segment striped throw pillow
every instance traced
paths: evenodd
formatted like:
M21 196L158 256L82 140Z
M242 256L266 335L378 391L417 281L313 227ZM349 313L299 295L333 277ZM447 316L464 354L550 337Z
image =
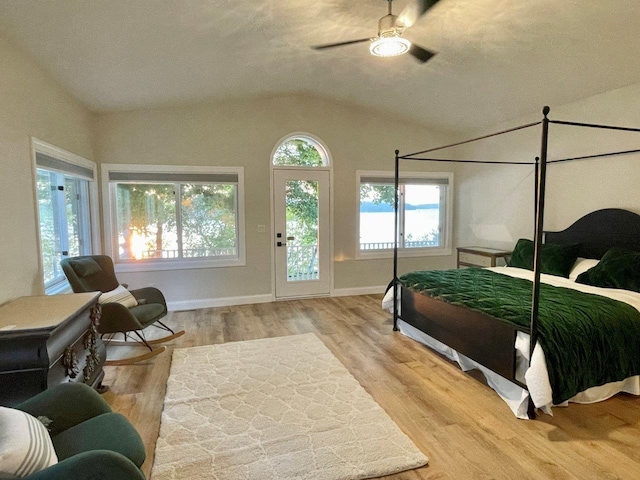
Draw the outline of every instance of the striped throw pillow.
M28 476L58 463L57 457L48 431L40 421L28 413L15 409L0 406L0 478L20 478Z
M122 285L120 285L115 289L108 292L102 293L99 299L99 304L110 303L119 303L123 305L128 308L138 305L138 303L134 296Z

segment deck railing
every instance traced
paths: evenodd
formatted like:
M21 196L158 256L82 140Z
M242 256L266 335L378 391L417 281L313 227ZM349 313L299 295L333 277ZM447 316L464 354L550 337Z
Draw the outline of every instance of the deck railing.
M311 245L287 245L287 273L289 281L316 280L319 278L318 256L318 244Z
M439 237L435 236L432 240L406 241L404 243L404 248L416 248L435 247L439 247ZM370 242L366 243L360 243L360 250L380 250L389 249L389 250L394 248L394 242Z
M222 247L220 248L183 249L183 258L198 258L224 256L232 256L236 255L236 247ZM172 259L179 258L179 250L175 249L164 249L162 250L147 250L141 252L141 259L150 259L154 258L167 259Z

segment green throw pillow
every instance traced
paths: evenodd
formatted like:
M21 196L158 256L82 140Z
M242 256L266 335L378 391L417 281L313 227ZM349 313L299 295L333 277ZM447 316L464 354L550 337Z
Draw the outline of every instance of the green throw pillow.
M70 259L70 264L77 275L82 278L87 277L101 271L101 268L97 262L92 258L89 257L71 260Z
M640 293L640 252L635 252L620 248L614 248L607 251L598 264L594 267L581 274L577 277L576 282L589 285L605 288L614 288L634 291Z
M567 245L543 244L541 258L541 273L564 277L568 277L571 270L578 256L579 250L579 245ZM512 254L508 264L510 266L524 269L533 270L534 266L534 242L526 239L519 239Z

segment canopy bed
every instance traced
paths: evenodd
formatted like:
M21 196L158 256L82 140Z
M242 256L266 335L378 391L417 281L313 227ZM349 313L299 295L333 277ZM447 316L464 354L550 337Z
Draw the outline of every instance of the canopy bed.
M481 369L488 383L509 405L515 415L521 418L534 418L536 407L550 414L550 407L573 401L587 403L602 400L622 391L640 395L640 215L620 209L605 209L588 214L562 232L543 232L547 164L640 152L640 149L553 160L547 160L549 124L640 132L640 129L550 120L546 106L541 121L461 142L401 156L396 149L395 174L396 240L398 236L398 183L401 161L455 162L518 165L533 165L535 169L535 224L533 240L521 239L516 246L508 267L479 268L411 273L398 277L398 243L394 249L394 268L392 285L382 304L393 311L394 328L458 362L464 370ZM431 158L424 154L532 127L542 125L541 155L533 163Z

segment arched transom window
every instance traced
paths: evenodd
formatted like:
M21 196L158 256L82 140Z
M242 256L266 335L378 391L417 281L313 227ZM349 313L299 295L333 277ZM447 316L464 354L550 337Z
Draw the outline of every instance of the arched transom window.
M326 150L319 141L309 136L303 135L296 135L285 138L279 145L274 152L272 160L274 166L294 166L317 167L324 167L329 166L329 157Z

